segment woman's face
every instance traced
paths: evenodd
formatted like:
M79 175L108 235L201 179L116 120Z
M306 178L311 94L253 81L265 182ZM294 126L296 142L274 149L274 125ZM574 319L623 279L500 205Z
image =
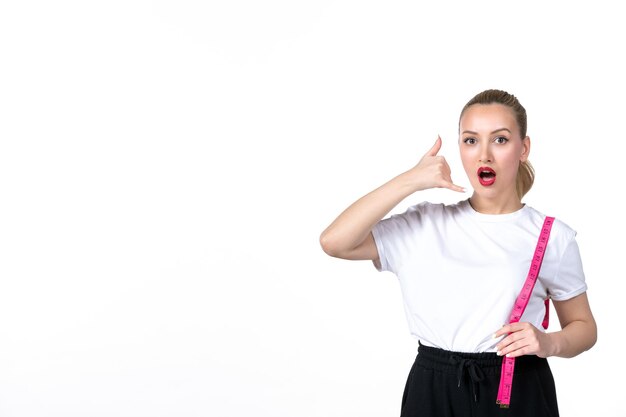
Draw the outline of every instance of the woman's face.
M521 138L519 128L513 112L507 105L495 104L476 104L469 107L464 113L460 120L460 135L459 142L461 159L467 175L473 188L478 195L489 198L505 198L516 197L516 178L520 162L527 160L530 147L530 141L529 137Z

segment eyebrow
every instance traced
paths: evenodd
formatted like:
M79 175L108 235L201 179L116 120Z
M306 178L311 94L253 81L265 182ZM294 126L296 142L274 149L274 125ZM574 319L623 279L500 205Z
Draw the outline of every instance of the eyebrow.
M512 134L512 132L507 128L499 128L501 129L497 129L491 132L491 134L494 134L501 131L506 131L510 134ZM462 132L463 134L467 133L471 134L478 135L478 133L473 131L466 130Z

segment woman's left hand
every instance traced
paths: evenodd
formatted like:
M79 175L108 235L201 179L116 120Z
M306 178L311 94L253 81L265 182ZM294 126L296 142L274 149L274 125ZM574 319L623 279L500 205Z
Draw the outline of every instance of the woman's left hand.
M540 357L545 358L552 355L553 349L553 344L550 335L539 330L531 324L526 322L520 322L511 324L504 326L495 333L493 337L499 337L509 334L505 338L496 345L498 355L502 356L506 355L509 357L516 357L524 355L536 355Z

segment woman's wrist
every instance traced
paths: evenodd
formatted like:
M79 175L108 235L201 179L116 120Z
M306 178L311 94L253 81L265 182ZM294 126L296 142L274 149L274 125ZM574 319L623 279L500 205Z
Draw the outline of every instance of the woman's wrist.
M422 182L417 178L415 174L409 170L399 175L392 180L396 182L398 187L400 187L407 196L419 191L427 189L427 185Z
M563 346L563 335L561 330L556 332L546 333L549 341L550 341L549 346L549 351L547 356L557 356L555 357L561 356L563 349L562 344Z

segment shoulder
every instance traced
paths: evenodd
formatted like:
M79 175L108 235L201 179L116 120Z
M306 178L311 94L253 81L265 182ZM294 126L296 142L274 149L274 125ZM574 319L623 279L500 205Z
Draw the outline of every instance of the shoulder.
M399 246L413 247L418 242L427 242L434 238L442 237L442 231L449 233L450 225L459 223L455 217L460 210L459 203L449 205L426 201L408 207L402 212L390 216L376 223L372 229L372 235L379 248L379 255L381 251L381 246L394 245L394 250L398 251Z
M450 219L464 213L467 209L467 199L453 204L435 203L429 202L427 201L408 207L404 213L396 214L392 215L391 218L404 218L408 220L428 220L433 221Z
M545 214L531 207L529 207L530 216L540 228L547 216L553 217L554 219L551 229L549 242L554 245L556 245L564 249L567 245L575 239L577 233L575 229L557 217L550 214Z
M456 213L465 211L467 207L468 200L463 200L456 203L451 204L437 203L428 202L428 201L417 204L408 208L406 212L428 213L433 214L448 215L452 215Z

